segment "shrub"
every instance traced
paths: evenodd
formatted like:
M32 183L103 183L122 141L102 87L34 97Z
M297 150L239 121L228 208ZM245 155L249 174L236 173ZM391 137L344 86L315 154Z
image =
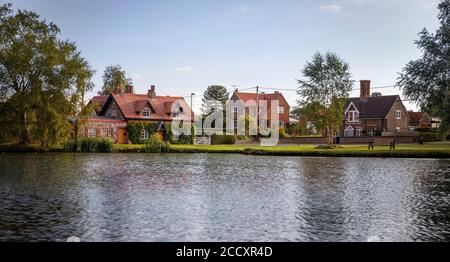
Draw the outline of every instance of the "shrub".
M149 153L156 153L169 152L170 150L169 145L165 142L160 141L160 140L157 134L152 134L149 138L149 139L145 141L144 148L144 152Z
M195 128L193 124L191 126L191 135L187 135L183 134L180 135L176 141L174 138L170 123L165 125L166 131L164 137L164 141L171 144L192 144L194 143L194 139L195 133L194 135L195 129Z
M246 140L250 138L245 135L237 135L236 138L238 140Z
M234 135L217 135L215 134L211 136L211 144L215 145L220 144L235 144L236 140L236 136Z
M67 141L64 145L64 151L67 152L76 152L77 150L77 143L73 140L69 140L71 141Z
M80 148L81 152L86 152L84 153L91 152L96 152L97 148L98 139L94 138L82 138L80 142Z
M96 152L108 153L112 152L113 148L113 144L114 144L113 140L109 138L105 138L97 141L96 148Z

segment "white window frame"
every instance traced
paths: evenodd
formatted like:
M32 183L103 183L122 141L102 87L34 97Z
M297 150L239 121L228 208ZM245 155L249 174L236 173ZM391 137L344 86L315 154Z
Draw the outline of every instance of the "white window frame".
M87 133L87 137L96 137L97 129L95 128L88 128Z
M150 116L150 108L146 107L144 107L142 111L143 118L144 117L149 118Z
M285 110L284 112L284 107L280 106L278 106L277 110L278 114L284 114Z
M396 119L401 119L401 110L396 110L396 114L395 112L396 116Z
M145 129L144 128L141 132L141 134L140 138L146 140L144 139L149 139L149 130Z
M233 106L233 113L237 113L238 111L238 106Z
M238 127L238 120L236 119L234 119L233 123L234 129L237 129Z
M354 136L354 131L355 131L353 127L351 126L347 126L349 127L345 128L344 133L344 137L350 137ZM353 133L350 135L348 135L349 130L350 131Z
M361 128L357 128L359 129L356 129L356 131L355 135L359 137L363 135L362 134L363 130Z
M348 114L348 116L347 121L350 122L354 123L359 121L359 112L355 110L349 110L347 114Z
M112 128L108 128L107 135L109 137L113 136L112 135Z
M400 127L396 127L395 132L398 133L400 132Z

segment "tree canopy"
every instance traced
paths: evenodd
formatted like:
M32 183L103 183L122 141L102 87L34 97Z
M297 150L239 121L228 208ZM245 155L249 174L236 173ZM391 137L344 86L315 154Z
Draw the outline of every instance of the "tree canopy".
M74 43L59 39L60 30L55 24L46 22L33 12L20 10L14 11L11 4L0 5L0 106L1 110L0 121L1 136L27 143L32 139L38 141L44 146L57 143L67 138L72 129L69 122L68 116L73 116L84 105L84 94L92 88L91 79L93 72L86 60L82 58Z
M314 125L319 129L324 130L327 135L328 143L331 144L333 135L338 129L344 114L344 107L349 94L353 86L354 81L351 79L351 75L348 63L333 53L328 52L325 54L317 53L313 56L312 60L307 62L304 68L302 69L303 79L298 80L299 87L297 92L300 96L299 107L303 108L304 113L309 118L315 120Z
M415 45L423 52L421 57L406 64L399 76L397 84L403 91L405 97L414 101L425 111L430 115L440 117L442 121L441 127L443 132L448 132L450 128L450 0L444 0L438 5L439 13L438 17L440 25L434 34L430 33L425 27L419 34L419 39L415 41Z
M98 92L99 95L108 95L112 93L116 88L119 88L123 90L127 85L132 85L132 80L126 76L126 72L124 71L120 65L111 65L107 67L106 68L102 76L103 80L103 85L101 91Z
M202 111L204 115L208 115L212 112L214 108L219 109L223 109L225 104L228 99L229 94L227 91L226 87L225 87L221 85L212 85L208 86L203 95L202 102Z

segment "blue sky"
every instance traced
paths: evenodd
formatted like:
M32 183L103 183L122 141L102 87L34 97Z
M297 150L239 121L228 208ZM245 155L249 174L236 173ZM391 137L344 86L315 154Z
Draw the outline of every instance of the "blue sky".
M35 11L47 20L55 23L62 29L62 37L75 42L83 55L97 72L94 78L97 92L102 83L101 76L106 66L119 63L133 80L136 92L145 93L151 84L156 85L157 94L188 96L192 91L198 95L194 100L194 110L199 111L201 103L201 95L209 84L224 84L231 92L235 86L242 89L258 85L267 87L293 89L297 87L296 79L301 78L300 70L316 51L333 51L349 63L355 80L370 79L373 86L393 85L399 72L406 62L418 57L420 53L413 44L418 32L425 27L433 32L437 27L437 0L351 0L317 1L259 0L251 1L229 0L225 1L188 0L143 1L95 0L12 0L13 7ZM282 91L292 107L298 98L295 92ZM400 94L396 88L374 90L385 94ZM358 95L358 91L353 91L351 95ZM415 108L408 103L406 107Z

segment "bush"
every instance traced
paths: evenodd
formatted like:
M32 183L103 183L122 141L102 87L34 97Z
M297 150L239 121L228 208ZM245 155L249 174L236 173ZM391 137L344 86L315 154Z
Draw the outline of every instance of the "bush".
M108 138L103 138L105 139L98 140L96 146L96 152L108 153L112 152L113 148L113 144L114 144L113 140Z
M236 140L236 136L234 135L217 135L215 134L211 136L211 144L215 145L220 144L235 144Z
M169 152L170 150L169 145L165 142L160 141L160 140L157 134L152 134L146 142L145 141L144 148L144 152L149 153L158 153Z
M247 140L250 138L248 136L244 135L237 135L236 138L238 140Z
M77 150L77 143L73 140L71 140L67 142L64 145L64 151L67 152L76 152Z
M164 137L164 141L171 144L193 144L195 135L194 132L195 132L195 128L193 124L191 124L191 135L187 135L183 134L180 135L176 141L174 138L170 123L165 125L166 131Z
M82 138L80 142L80 148L81 152L86 152L84 153L92 152L96 152L98 140L95 138Z

